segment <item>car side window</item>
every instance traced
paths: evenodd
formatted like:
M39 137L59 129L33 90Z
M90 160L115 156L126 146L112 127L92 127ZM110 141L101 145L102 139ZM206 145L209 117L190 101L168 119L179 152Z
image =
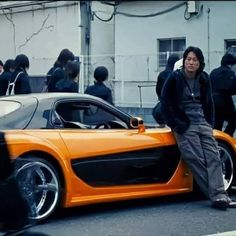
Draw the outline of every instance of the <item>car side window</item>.
M102 108L97 106L98 105L90 104L89 104L88 108L83 111L83 122L88 125L97 125L101 123L105 123L114 120L116 120L116 117Z
M56 112L61 119L64 125L64 128L82 128L86 129L101 128L101 127L106 128L115 128L111 125L107 125L111 123L115 124L116 128L127 128L126 124L108 110L107 110L101 106L88 102L62 102L64 103L59 103L56 107ZM121 123L121 125L117 124L117 122Z

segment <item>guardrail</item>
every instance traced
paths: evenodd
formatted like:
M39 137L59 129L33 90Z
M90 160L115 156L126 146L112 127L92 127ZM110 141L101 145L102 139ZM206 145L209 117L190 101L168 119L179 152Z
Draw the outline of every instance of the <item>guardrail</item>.
M142 108L142 88L145 87L153 87L157 86L154 84L152 85L138 85L139 93L140 104L140 108Z

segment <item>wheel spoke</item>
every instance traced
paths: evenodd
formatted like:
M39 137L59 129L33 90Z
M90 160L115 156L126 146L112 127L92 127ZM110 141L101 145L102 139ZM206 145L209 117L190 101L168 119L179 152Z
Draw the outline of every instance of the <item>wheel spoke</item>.
M47 184L43 184L35 186L35 192L49 191L56 192L58 191L58 189L57 185L50 183L45 183Z
M233 167L234 169L232 158L230 153L225 146L220 146L219 149L220 156L222 165L223 177L224 185L226 190L229 189L231 184L232 184L233 178Z
M45 175L43 171L39 166L36 170L36 173L40 178L42 182L46 182L46 180Z

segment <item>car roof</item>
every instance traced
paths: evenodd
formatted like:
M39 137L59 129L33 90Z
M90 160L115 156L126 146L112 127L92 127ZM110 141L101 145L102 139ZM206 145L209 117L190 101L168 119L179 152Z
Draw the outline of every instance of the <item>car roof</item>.
M87 98L105 103L107 102L102 99L91 95L79 93L75 93L51 92L47 93L47 92L45 93L37 93L23 94L8 96L4 96L0 97L0 101L3 100L19 100L23 101L24 100L28 100L32 98L36 98L38 100L53 99L57 100L58 99L69 98L73 99L74 98L79 98L83 99Z

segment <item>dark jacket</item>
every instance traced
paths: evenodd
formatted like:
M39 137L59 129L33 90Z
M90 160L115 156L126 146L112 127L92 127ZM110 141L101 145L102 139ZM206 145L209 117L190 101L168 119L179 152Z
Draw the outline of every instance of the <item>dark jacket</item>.
M109 88L102 82L95 82L95 84L91 86L87 87L87 89L85 91L86 94L88 94L99 97L103 99L111 104L113 104L112 99L112 94L110 88Z
M214 102L216 109L224 111L224 113L226 117L231 114L234 110L235 108L233 100L232 95L236 95L236 77L234 72L227 66L220 66L212 71L210 74L211 83L212 83L213 96Z
M8 85L11 79L11 74L13 73L6 71L4 71L0 76L0 96L2 96L6 95L6 90L7 92Z
M173 130L179 133L184 133L188 128L190 124L190 120L182 108L181 105L183 93L183 88L187 86L185 81L183 72L180 70L172 72L168 79L166 81L163 87L161 97L161 110L165 118L167 125ZM214 108L212 94L211 85L209 77L205 71L199 75L199 77L201 102L206 121L213 127L214 123Z
M78 84L74 81L68 78L65 78L60 80L56 83L55 88L55 92L78 92L79 86L78 88Z
M56 87L55 87L57 82L60 80L65 78L65 72L61 65L57 64L56 64L48 71L47 76L48 93L49 92L56 92Z
M0 181L2 181L6 179L11 175L13 174L13 167L10 158L10 154L7 145L7 143L5 138L5 134L2 132L0 132Z
M165 71L160 72L157 79L156 88L156 93L158 97L159 101L161 97L161 93L164 83L169 76L172 72L172 70L168 69L163 70Z
M18 73L22 72L18 77L16 82L15 85L15 89L14 93L17 94L26 94L31 93L31 89L29 79L29 77L25 70L21 69L16 69L12 74L11 78L11 82L15 82L14 81Z

